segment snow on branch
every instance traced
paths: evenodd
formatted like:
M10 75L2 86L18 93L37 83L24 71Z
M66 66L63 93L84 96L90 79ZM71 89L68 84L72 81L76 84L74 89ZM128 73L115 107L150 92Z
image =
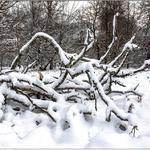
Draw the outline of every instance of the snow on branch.
M99 63L101 63L106 57L109 53L114 43L117 39L116 34L116 24L117 16L119 16L119 15L118 11L114 16L113 21L113 34L112 41L108 47L108 49L105 54L101 57Z
M132 36L130 40L125 44L120 54L113 60L109 63L109 66L113 66L116 62L123 54L129 50L131 50L132 52L133 48L138 48L138 46L137 45L132 43L135 38L135 34L134 36Z
M67 57L65 52L64 51L60 46L54 39L54 38L47 34L43 32L39 32L37 33L23 46L22 47L19 52L18 56L16 56L11 65L11 69L15 69L18 64L19 63L21 63L18 61L21 61L21 58L23 54L30 44L38 37L43 37L48 39L52 44L56 50L59 54L59 56L61 60L64 65L68 65L70 62L70 61Z
M121 68L125 62L130 51L139 47L135 44L133 42L135 35L126 43L121 51L114 60L107 64L102 64L102 62L108 55L114 43L117 39L116 34L116 20L119 13L114 15L113 22L112 40L105 54L99 60L87 58L85 56L86 52L90 50L94 43L89 28L87 31L85 39L83 48L79 54L70 54L65 52L51 36L45 33L41 32L36 33L20 50L18 54L13 61L11 66L11 70L4 72L0 73L0 118L2 118L3 114L2 108L5 102L10 101L14 101L19 103L27 107L31 110L35 107L41 112L46 113L50 117L52 121L58 124L62 121L66 121L71 124L71 116L72 118L76 115L73 114L79 113L84 115L86 113L92 115L94 111L99 111L99 107L98 103L103 102L107 106L106 113L106 120L110 121L111 117L111 113L121 120L129 122L129 125L136 127L137 125L132 113L125 110L119 107L116 102L115 103L110 94L117 95L119 94L124 96L129 95L135 95L141 98L142 94L136 91L136 88L124 90L114 90L112 85L117 83L117 86L125 87L124 83L121 82L118 77L122 77L142 71L149 67L150 61L146 60L140 68L136 69L131 72L122 72ZM43 72L33 72L39 76L37 76L26 73L30 67L32 67L37 62L34 62L26 67L22 72L18 72L14 69L19 65L20 65L22 56L26 53L26 51L29 46L37 37L43 37L48 39L59 55L60 59L63 64L63 69L60 68L60 76L56 73L55 77ZM119 59L122 59L117 68L115 65Z
M73 70L70 69L69 72L71 76L75 76L73 75L78 74L81 72L88 73L90 77L91 81L95 86L95 90L97 90L100 97L103 102L107 105L107 108L111 114L111 112L113 113L120 119L125 121L129 121L130 124L131 122L131 125L135 126L136 124L136 123L134 124L131 118L131 114L126 113L122 110L118 108L115 104L112 99L108 98L110 97L106 95L104 90L101 84L98 80L98 79L95 74L94 71L95 73L93 66L89 63L85 63L81 65Z
M131 71L127 72L123 71L123 70L119 72L116 76L117 77L124 77L128 76L133 75L136 73L137 73L141 72L150 67L150 60L145 60L142 66L136 69L134 69Z

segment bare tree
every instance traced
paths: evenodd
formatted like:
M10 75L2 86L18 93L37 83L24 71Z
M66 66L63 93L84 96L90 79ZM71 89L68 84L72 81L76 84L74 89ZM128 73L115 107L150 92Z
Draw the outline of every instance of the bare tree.
M11 59L10 59L12 55L11 56L11 52L13 55L14 50L15 52L15 48L14 46L15 40L11 38L13 34L11 26L14 21L12 16L11 13L11 8L15 6L17 3L17 1L13 1L13 2L5 0L0 0L0 53L1 67L0 71L2 68L2 66L4 66L8 64L8 60L9 58L11 62ZM5 63L4 60L4 59L6 59ZM9 57L8 58L8 59L5 58Z

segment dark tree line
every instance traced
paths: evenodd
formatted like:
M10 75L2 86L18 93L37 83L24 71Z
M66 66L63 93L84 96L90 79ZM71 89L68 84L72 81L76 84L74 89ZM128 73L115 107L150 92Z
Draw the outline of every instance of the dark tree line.
M72 8L67 14L67 7L70 6L68 1L33 1L26 0L21 2L17 1L0 0L0 60L1 66L10 66L11 62L18 52L21 46L36 33L41 31L47 33L55 38L58 43L69 52L79 52L80 48L84 46L82 43L85 36L85 31L88 27L93 33L95 41L93 49L89 51L87 55L93 58L100 59L103 54L107 51L108 47L112 40L112 32L113 22L112 22L114 14L119 13L118 20L116 26L117 26L116 35L118 38L112 48L112 50L104 61L108 62L115 58L117 54L120 50L125 42L130 38L133 33L138 33L137 36L136 42L142 46L143 51L146 55L141 56L140 59L144 59L149 56L149 44L148 37L150 33L149 30L150 13L149 6L150 5L149 1L138 2L120 1L95 1L87 2L87 7L81 7L78 9ZM51 46L51 50L49 50L49 44L47 40L42 40L39 38L30 45L24 59L22 66L26 66L35 61L36 61L35 66L38 70L53 69L58 64L60 64L56 51ZM129 66L130 61L134 59L129 57L128 64ZM138 55L142 55L139 51ZM73 5L75 7L75 1Z

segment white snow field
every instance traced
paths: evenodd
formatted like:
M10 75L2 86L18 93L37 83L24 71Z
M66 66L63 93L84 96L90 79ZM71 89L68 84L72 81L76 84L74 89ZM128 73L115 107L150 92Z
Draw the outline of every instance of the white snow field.
M22 110L18 111L14 110L8 104L6 107L6 111L3 117L3 121L0 122L0 147L3 148L98 148L96 147L103 148L146 148L150 147L150 71L143 71L145 72L135 74L135 75L124 78L126 79L122 79L128 89L133 87L140 83L136 90L137 90L143 94L141 102L136 102L133 97L130 101L135 101L133 113L136 119L136 122L138 126L138 129L135 133L135 137L132 136L132 134L129 134L131 130L130 125L126 131L122 131L119 127L121 121L114 115L111 117L113 118L111 122L105 122L106 113L106 106L101 100L98 104L98 111L93 112L92 116L89 115L85 118L82 113L75 113L78 111L77 107L80 107L80 105L73 104L71 109L69 110L70 107L66 108L59 112L59 114L55 114L55 117L57 117L57 121L59 121L59 116L64 116L62 115L67 114L67 117L70 123L70 127L66 127L66 129L62 129L59 122L55 125L51 120L46 114L29 112L29 110ZM46 76L54 75L56 72L48 72ZM118 87L114 85L113 88L117 90ZM64 113L65 109L67 109L68 113ZM63 107L63 101L60 107ZM122 103L124 100L122 97ZM122 122L122 123L126 124L126 122Z

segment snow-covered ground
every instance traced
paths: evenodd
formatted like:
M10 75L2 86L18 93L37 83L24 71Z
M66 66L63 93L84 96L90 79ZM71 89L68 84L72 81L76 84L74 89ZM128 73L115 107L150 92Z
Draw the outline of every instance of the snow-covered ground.
M128 128L125 132L119 129L120 120L113 116L112 122L105 122L105 104L99 102L98 113L93 114L93 117L89 116L85 119L80 113L75 115L73 119L70 116L71 122L70 127L65 130L60 130L59 126L55 126L45 114L36 114L31 112L27 110L23 112L21 111L16 111L11 108L7 106L6 110L10 110L5 112L4 120L0 124L0 147L4 147L19 148L17 147L26 148L87 148L103 147L112 148L126 148L130 147L139 148L143 148L150 147L150 101L150 71L146 71L148 72L139 73L131 77L126 78L124 81L127 87L131 87L135 86L139 83L137 90L143 94L142 101L141 103L135 103L135 107L134 112L137 118L138 130L135 137L129 134L132 128ZM114 86L115 90L118 88Z

